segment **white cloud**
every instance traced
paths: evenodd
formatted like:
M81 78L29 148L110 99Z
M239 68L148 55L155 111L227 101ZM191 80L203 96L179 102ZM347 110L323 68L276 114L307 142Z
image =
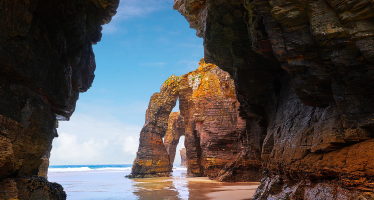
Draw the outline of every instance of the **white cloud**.
M143 117L146 109L143 103L136 103L127 107L118 108L120 107L111 106L108 102L95 104L91 103L82 103L78 102L78 106L79 110L71 117L70 121L60 121L58 130L59 136L53 140L53 146L50 159L51 165L68 165L91 164L132 164L138 149L140 132L144 121L138 122L137 125L127 123L119 119L114 113L121 113L125 115L133 115L140 112ZM182 136L178 145L174 164L179 164L181 160L179 150L184 148L184 136ZM178 111L178 106L174 111Z
M112 114L118 112L124 112L125 108L115 109L108 106L90 104L91 111L86 110L87 105L81 105L84 111L85 112L80 111L75 113L68 122L60 122L58 130L59 136L53 140L53 146L50 159L51 165L88 164L131 164L135 158L138 145L138 139L142 127L138 125L130 124L120 120L119 117ZM145 109L140 108L141 112L145 114ZM136 112L137 108L133 108L131 112Z
M81 143L77 142L77 136L72 134L60 133L58 138L54 144L53 150L52 155L53 153L53 158L59 158L57 159L64 162L60 163L69 163L76 164L71 161L78 161L81 163L93 163L100 162L100 158L104 156L105 149L108 145L108 140L98 141L94 138L92 138L85 142Z
M155 11L161 10L169 7L172 8L173 1L171 0L121 0L120 4L117 10L117 14L114 16L111 22L103 27L103 33L106 34L110 34L115 32L119 29L117 25L119 22L128 19L136 17L142 17L147 15Z
M175 64L176 66L177 67L181 69L184 73L188 73L188 72L196 70L199 66L199 60L181 60Z
M103 31L104 35L106 32L106 34L110 34L115 32L117 31L117 27L115 23L114 22L113 23L114 19L111 23L104 25L102 33Z
M122 149L125 154L128 153L133 154L131 155L136 155L136 153L138 149L138 142L133 138L135 137L129 136L125 138L123 144L123 149Z
M168 63L164 62L154 62L152 63L141 63L139 64L143 66L156 67L161 67L166 65Z
M183 148L185 148L184 144L185 136L181 136L179 140L179 144L178 142L175 158L174 163L176 164L180 164L181 162L180 150Z

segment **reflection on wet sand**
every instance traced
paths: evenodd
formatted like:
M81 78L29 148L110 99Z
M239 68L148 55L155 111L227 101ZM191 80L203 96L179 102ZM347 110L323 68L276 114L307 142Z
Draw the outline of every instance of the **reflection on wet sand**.
M213 181L205 177L191 178L186 178L186 171L177 171L173 172L173 176L168 178L155 178L137 179L133 179L133 186L134 190L133 194L141 200L155 200L159 199L176 200L200 200L213 199L217 200L224 199L237 200L250 199L260 183L225 183Z

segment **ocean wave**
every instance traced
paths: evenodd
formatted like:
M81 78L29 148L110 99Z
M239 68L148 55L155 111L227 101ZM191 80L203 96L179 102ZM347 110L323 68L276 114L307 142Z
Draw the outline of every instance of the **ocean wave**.
M185 167L173 167L173 171L184 171L188 169Z
M51 172L69 172L84 171L94 171L94 169L90 169L89 167L85 167L73 168L67 167L69 168L49 168L48 171Z
M51 172L81 172L104 171L131 171L131 167L108 167L98 168L92 169L88 167L69 167L65 168L49 168L48 171Z
M99 171L104 170L108 170L123 171L131 171L131 167L123 167L125 168L117 167L104 167L106 168L102 168L94 169Z
M127 172L131 171L131 167L127 167L107 166L99 166L101 167L95 166L90 166L68 167L63 167L57 166L59 167L50 167L48 170L49 172L54 173L74 172L102 172L106 171L111 172L119 172L117 171ZM174 166L173 169L173 171L185 171L188 169L187 168L179 166Z

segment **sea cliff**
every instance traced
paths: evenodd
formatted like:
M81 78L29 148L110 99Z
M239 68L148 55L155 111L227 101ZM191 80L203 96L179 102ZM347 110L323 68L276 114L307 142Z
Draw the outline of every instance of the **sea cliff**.
M216 64L223 70L228 72L235 82L236 97L240 103L240 115L247 123L258 127L247 129L253 137L260 138L260 148L263 178L260 187L252 199L373 199L373 167L374 123L374 42L373 5L371 1L350 0L318 0L312 1L290 0L175 0L174 8L180 12L197 32L197 36L204 38L205 62Z
M73 113L80 92L85 92L91 87L96 66L92 46L101 40L102 25L109 23L119 4L119 0L77 0L73 1L67 0L1 0L0 6L0 64L0 199L66 199L66 195L61 186L55 183L50 183L44 178L38 176L46 177L46 171L48 167L48 158L53 138L58 136L57 131L58 120L68 120Z

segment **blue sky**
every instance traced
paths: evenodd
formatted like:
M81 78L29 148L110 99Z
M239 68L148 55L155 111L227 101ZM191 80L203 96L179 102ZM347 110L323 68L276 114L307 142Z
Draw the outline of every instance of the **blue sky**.
M196 31L189 28L188 22L176 11L172 9L173 0L121 0L117 15L113 19L111 23L103 27L103 36L101 42L94 46L97 68L95 72L95 78L92 88L85 93L80 94L76 110L69 122L60 122L58 130L60 136L54 140L50 159L51 165L74 164L132 164L137 150L140 130L144 124L145 114L151 94L159 91L161 85L170 75L181 75L194 70L198 67L198 62L203 56L203 41L195 35ZM180 158L178 153L175 163L180 163Z

